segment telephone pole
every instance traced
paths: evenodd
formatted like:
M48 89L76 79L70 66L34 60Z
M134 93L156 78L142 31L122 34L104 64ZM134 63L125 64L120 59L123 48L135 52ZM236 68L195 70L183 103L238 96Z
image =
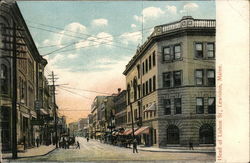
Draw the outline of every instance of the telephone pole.
M55 89L55 78L53 70L52 73L51 77L53 78L51 78L52 80L53 95L54 101L53 105L54 113L54 124L55 138L56 148L58 148L58 142L57 127L57 113L56 108L57 110L56 104Z
M17 101L17 60L16 43L16 25L14 19L13 21L13 44L12 42L13 48L13 56L12 60L13 64L13 83L12 90L13 88L12 103L12 158L15 159L17 158L17 134L16 130L17 126L17 107L16 109Z

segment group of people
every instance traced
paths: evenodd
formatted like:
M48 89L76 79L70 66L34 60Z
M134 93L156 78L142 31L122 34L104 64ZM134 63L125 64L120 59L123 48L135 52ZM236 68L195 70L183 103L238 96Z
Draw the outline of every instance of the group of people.
M71 138L67 136L62 136L59 141L59 148L69 149L69 147L70 145L75 143L75 138L73 138L75 137Z

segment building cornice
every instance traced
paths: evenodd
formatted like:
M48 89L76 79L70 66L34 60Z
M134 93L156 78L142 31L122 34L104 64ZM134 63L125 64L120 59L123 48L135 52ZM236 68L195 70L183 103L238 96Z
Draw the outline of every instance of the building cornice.
M152 33L148 38L148 39L143 45L138 48L136 53L126 66L126 70L122 74L127 75L129 71L133 68L136 63L153 45L156 42L167 40L178 37L187 36L197 36L195 35L204 36L215 36L215 32L216 22L214 19L192 19L194 18L187 16L189 17L184 17L179 21L174 22L172 23L160 25L155 27L153 32Z

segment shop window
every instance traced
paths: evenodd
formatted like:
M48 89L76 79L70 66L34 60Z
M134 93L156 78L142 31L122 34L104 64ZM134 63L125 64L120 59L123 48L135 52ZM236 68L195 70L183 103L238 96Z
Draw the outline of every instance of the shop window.
M200 145L201 144L214 144L214 135L213 128L212 126L208 124L205 124L201 126L199 130Z
M178 127L174 125L170 125L167 129L167 144L179 144L179 129Z

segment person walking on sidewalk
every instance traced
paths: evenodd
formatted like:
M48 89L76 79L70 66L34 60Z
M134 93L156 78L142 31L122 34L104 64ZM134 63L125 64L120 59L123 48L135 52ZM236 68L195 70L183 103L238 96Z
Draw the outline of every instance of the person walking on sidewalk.
M89 137L87 137L87 142L89 142Z
M79 148L80 150L80 144L78 140L76 144L76 149Z
M193 144L190 140L189 145L189 150L194 150L193 145Z
M137 140L135 138L133 141L133 153L136 153L134 152L138 153L137 146Z
M40 141L38 137L37 136L36 141L37 147L39 147L39 145Z

